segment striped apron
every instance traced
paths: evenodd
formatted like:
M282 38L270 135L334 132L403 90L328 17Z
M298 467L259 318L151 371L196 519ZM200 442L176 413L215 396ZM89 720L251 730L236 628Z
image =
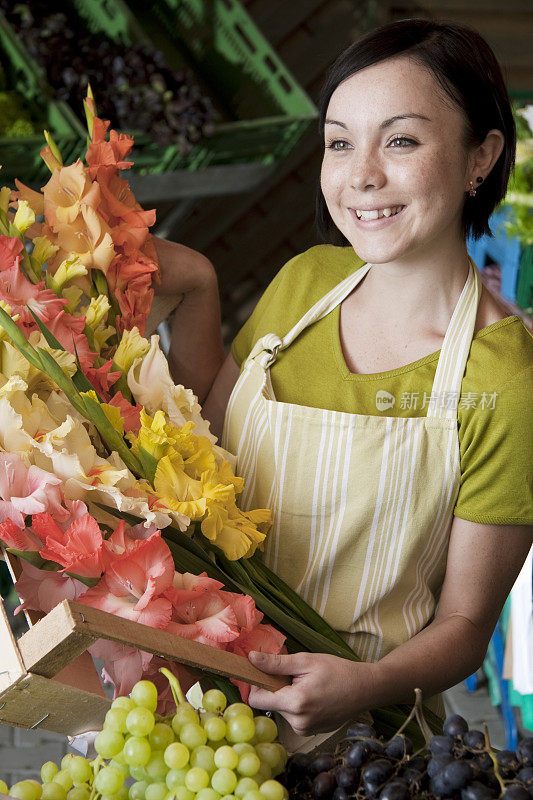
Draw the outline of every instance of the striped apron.
M271 333L258 340L245 362L227 406L222 445L237 456L237 473L245 477L245 489L239 502L243 509L266 507L273 510L273 524L266 541L264 561L335 628L363 661L376 661L418 633L433 617L445 574L448 542L460 480L460 465L457 412L462 380L471 344L481 290L481 280L476 265L470 260L469 274L444 337L426 417L394 417L341 412L276 401L268 371L277 358L306 328L327 315L351 293L372 266L368 263L342 281L312 307L282 339Z

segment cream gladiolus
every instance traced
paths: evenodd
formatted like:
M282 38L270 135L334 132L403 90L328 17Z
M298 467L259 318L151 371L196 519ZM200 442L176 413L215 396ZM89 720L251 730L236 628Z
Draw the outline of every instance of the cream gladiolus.
M13 222L20 234L24 234L35 221L35 213L29 205L27 201L23 200L18 200L18 207Z
M32 253L33 258L36 260L41 267L58 251L58 247L50 242L47 236L38 236L33 240L34 246Z
M82 263L78 255L73 255L63 261L53 275L47 272L46 279L47 286L58 294L62 292L63 286L75 278L87 275L87 269Z
M94 332L105 319L108 312L111 307L108 297L100 294L96 297L91 299L90 303L84 313L85 315L85 324Z
M114 356L114 365L127 374L134 362L143 358L150 348L150 344L145 338L140 335L138 328L135 326L130 330L124 330L121 340Z
M149 350L144 357L137 359L133 364L128 374L128 385L137 403L143 406L153 415L157 410L162 409L174 425L181 427L191 420L194 424L195 434L207 437L211 443L216 443L216 437L209 432L209 423L201 417L201 408L194 393L180 385L176 386L171 378L167 361L159 346L159 338L156 334L151 337Z

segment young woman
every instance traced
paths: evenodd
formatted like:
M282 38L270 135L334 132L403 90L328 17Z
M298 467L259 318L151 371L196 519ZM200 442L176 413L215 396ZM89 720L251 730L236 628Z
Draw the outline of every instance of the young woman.
M473 673L481 663L501 608L531 545L533 530L533 340L519 316L508 316L484 285L466 250L466 236L488 233L488 217L503 198L514 159L515 131L508 95L494 53L478 33L462 26L411 19L378 28L342 53L328 73L319 109L324 152L317 208L318 228L327 241L289 260L267 289L224 361L215 273L207 259L180 245L158 243L166 290L186 293L176 318L171 359L176 379L196 390L214 430L238 459L238 472L247 478L242 504L272 508L274 520L263 558L341 633L361 658L360 664L323 654L251 655L252 661L266 671L292 676L290 685L274 693L252 688L251 705L281 713L298 734L332 730L368 708L412 699L415 686L429 698Z

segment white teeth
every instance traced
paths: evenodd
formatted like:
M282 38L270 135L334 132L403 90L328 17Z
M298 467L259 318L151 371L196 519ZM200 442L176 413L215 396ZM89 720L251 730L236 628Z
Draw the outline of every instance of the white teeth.
M358 218L363 221L368 221L380 218L384 216L389 217L394 215L400 211L404 206L398 206L396 207L390 207L380 210L375 209L366 211L356 210L356 214Z

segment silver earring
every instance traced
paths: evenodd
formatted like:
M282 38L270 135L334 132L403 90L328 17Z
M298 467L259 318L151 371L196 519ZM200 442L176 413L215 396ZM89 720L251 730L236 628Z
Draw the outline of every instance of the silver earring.
M470 184L469 195L472 197L476 196L476 189L474 186L472 181L470 181L469 184Z

